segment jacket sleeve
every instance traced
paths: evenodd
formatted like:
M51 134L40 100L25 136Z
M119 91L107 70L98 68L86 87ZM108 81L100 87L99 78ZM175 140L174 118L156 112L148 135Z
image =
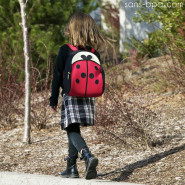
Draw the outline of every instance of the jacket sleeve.
M63 75L64 65L66 57L65 47L61 46L58 52L54 69L52 84L52 89L51 96L49 100L50 100L50 106L57 106L58 104L58 99L59 95L60 87L62 87L63 81Z

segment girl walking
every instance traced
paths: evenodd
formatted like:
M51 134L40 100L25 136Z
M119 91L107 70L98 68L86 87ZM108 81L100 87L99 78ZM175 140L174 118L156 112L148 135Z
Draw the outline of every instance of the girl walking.
M80 153L81 157L85 162L86 169L85 178L90 179L96 178L97 174L96 168L98 164L98 158L92 155L86 143L81 134L80 130L80 126L93 126L95 117L95 98L93 97L88 98L69 96L62 90L63 102L62 100L61 123L61 128L67 132L68 140L68 155L65 159L67 162L67 167L65 171L61 172L62 177L74 178L78 178L79 176L77 168L76 161L78 157L78 153ZM60 87L63 88L63 73L66 63L68 56L72 53L75 48L79 50L91 51L94 50L94 53L100 61L100 56L97 50L102 44L107 42L100 33L93 19L87 14L80 12L76 12L71 18L66 29L65 33L69 38L69 44L66 44L60 47L57 57L53 76L52 87L52 91L50 99L50 106L52 110L56 111L58 102L59 92Z

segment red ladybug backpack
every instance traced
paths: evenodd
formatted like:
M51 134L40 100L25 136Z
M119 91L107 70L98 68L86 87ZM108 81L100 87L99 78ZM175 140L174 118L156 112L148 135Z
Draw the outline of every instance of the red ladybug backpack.
M69 56L67 59L64 71L63 89L65 93L71 96L80 97L97 97L102 95L104 91L105 83L105 76L104 71L100 62L99 58L94 54L95 50L93 48L91 51L83 50L79 50L75 47L71 45L67 44L73 51Z

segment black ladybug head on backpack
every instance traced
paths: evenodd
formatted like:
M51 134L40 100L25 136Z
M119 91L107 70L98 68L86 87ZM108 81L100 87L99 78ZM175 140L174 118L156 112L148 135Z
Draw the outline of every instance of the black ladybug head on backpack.
M64 93L65 93L71 96L82 97L97 97L102 95L104 91L105 83L105 75L102 66L98 57L94 54L95 50L93 48L91 51L79 50L75 47L68 44L68 45L73 51L66 61L66 63L64 71L64 76L63 87Z

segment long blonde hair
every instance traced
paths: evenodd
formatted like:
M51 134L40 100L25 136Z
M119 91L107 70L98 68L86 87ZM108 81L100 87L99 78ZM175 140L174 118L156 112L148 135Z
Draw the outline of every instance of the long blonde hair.
M91 16L85 13L81 12L76 12L71 18L65 30L65 35L69 37L69 43L75 46L80 46L85 48L90 47L94 48L96 51L103 43L107 43L108 41L108 40L104 38L98 29L98 28L95 22Z

